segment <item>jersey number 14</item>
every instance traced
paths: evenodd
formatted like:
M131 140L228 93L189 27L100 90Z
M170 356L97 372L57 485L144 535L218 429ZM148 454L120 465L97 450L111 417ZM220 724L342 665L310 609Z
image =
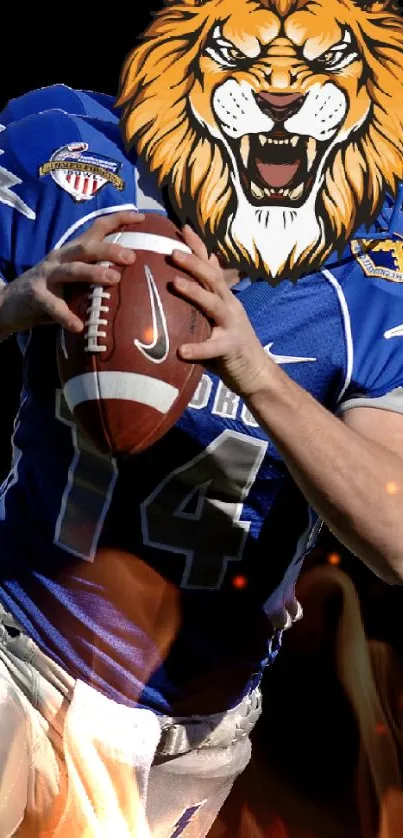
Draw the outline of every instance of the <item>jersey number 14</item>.
M256 478L267 448L267 441L235 432L225 430L202 452L170 473L142 503L140 509L144 545L185 556L185 566L181 583L182 588L217 589L222 585L229 562L241 560L250 522L241 520L244 502ZM63 398L59 392L56 413L59 420L70 426L75 451L70 467L55 530L55 544L84 560L92 561L111 500L118 475L117 465L113 458L100 455L78 430Z

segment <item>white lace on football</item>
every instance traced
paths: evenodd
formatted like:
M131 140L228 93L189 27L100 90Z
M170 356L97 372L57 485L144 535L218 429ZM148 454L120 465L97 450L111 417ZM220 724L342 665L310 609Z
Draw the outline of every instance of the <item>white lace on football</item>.
M108 326L108 320L101 314L109 314L110 306L104 302L110 300L111 294L104 290L103 286L93 286L89 298L90 304L87 309L87 313L90 318L84 323L87 328L85 335L85 352L101 353L107 351L107 347L104 343L108 333L102 327Z

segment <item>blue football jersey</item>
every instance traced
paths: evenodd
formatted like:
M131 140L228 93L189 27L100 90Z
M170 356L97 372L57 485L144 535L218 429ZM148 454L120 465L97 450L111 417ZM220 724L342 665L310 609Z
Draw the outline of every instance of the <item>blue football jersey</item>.
M19 121L29 116L55 109L70 114L89 116L100 119L105 122L111 121L115 122L120 110L114 104L114 99L110 95L89 91L75 90L64 84L56 84L40 89L31 91L9 101L1 113L0 117L1 121L0 126L4 128L14 121Z
M295 585L304 556L313 542L318 520L295 484L276 448L241 401L214 375L205 371L192 401L176 426L150 449L121 463L96 451L76 428L62 395L56 367L56 327L46 326L18 336L24 359L24 376L20 407L15 424L12 468L0 491L0 599L42 649L67 670L118 701L169 713L214 712L234 704L259 680L263 667L274 657L287 614L296 614ZM266 281L242 282L234 288L269 356L331 412L339 414L359 404L403 411L403 215L400 201L387 200L373 229L359 231L341 256L331 256L321 271L272 288ZM156 184L141 162L126 155L111 98L71 90L62 86L32 93L10 104L0 120L6 127L0 135L0 271L7 283L88 227L100 215L125 208L166 212Z

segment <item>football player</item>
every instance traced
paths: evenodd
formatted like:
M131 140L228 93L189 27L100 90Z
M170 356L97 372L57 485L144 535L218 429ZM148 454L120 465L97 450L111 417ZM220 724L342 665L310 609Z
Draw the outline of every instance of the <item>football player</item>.
M16 333L24 359L23 389L13 437L13 464L0 492L1 610L0 672L2 729L6 730L0 761L0 838L15 834L106 835L204 838L250 754L249 734L262 709L259 686L264 668L276 658L283 631L301 616L294 585L322 520L362 560L387 581L399 584L403 577L403 294L402 287L403 192L398 182L386 195L374 218L312 270L301 270L297 281L268 282L264 273L253 282L233 270L225 271L190 225L183 232L192 254L174 253L175 262L198 282L176 279L176 291L198 305L213 322L212 336L202 344L181 346L182 359L207 365L197 392L176 426L152 448L122 463L99 453L80 434L64 401L57 374L55 350L58 325L80 333L86 326L68 307L68 287L74 282L108 285L120 282L119 268L134 261L134 254L103 240L126 222L141 225L144 212L172 212L144 160L127 150L112 99L59 87L28 94L4 110L0 140L0 338Z

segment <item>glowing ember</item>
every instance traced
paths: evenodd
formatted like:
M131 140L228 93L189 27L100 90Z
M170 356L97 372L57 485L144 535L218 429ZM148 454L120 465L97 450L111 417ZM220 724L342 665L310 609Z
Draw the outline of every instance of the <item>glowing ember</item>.
M401 489L401 488L400 484L395 481L390 481L386 484L385 489L386 491L389 495L394 496L400 493Z
M375 726L375 731L377 735L384 735L387 733L387 729L385 725L382 723L377 723Z
M155 338L153 325L144 330L143 337L144 342L151 343L154 339Z
M336 553L332 553L328 555L327 560L328 564L329 564L333 566L337 566L341 564L341 556Z
M232 581L232 583L233 587L239 590L245 589L247 587L248 583L248 582L245 576L239 575L235 577L234 577Z

